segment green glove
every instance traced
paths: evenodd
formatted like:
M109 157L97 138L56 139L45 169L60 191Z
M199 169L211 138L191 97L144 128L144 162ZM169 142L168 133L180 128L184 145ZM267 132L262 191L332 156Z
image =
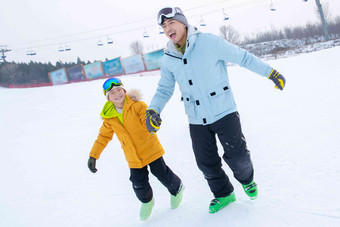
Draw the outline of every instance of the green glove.
M146 126L148 131L153 134L153 133L158 131L160 127L162 121L159 114L154 110L152 109L148 109L145 114L146 116Z
M286 82L285 78L278 72L274 69L273 69L268 78L272 80L275 84L276 85L275 88L282 90L283 90L284 87Z
M89 168L91 172L96 173L97 169L95 168L96 166L96 159L92 157L90 157L88 161L88 168Z

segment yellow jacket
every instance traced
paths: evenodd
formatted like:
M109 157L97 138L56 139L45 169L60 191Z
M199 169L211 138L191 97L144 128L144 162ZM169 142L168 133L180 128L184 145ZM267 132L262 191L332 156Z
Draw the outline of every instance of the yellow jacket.
M137 90L132 93L127 93L123 109L123 125L115 115L116 111L113 103L108 101L105 105L101 114L104 121L101 127L96 141L95 141L89 156L99 160L100 155L110 140L111 141L114 133L116 133L117 137L120 142L129 166L129 168L141 168L161 157L165 152L158 139L156 134L152 134L147 131L145 123L145 112L148 106L143 102L138 100L141 98ZM111 113L108 109L112 109Z

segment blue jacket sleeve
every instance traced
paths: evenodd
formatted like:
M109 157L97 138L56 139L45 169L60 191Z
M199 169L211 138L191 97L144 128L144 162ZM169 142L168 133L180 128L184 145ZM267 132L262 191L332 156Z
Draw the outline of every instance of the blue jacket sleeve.
M268 77L272 70L272 67L271 67L266 63L257 57L246 50L228 42L222 38L218 36L217 48L218 56L220 60L224 60L224 61L237 64L249 70L262 76Z
M171 72L164 67L162 67L161 70L161 77L158 83L158 86L155 94L152 99L148 109L153 109L158 113L160 114L166 104L170 99L173 95L176 81L172 72Z

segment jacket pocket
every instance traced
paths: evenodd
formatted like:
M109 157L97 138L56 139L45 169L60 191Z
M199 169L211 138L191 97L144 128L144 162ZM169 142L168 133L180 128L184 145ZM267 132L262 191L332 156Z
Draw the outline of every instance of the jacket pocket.
M206 91L206 95L210 101L210 105L211 105L209 109L212 111L212 115L217 115L235 107L235 102L234 102L227 80L207 89Z
M188 116L193 116L197 115L195 113L195 108L194 101L190 95L189 93L182 93L181 101L184 102L185 112Z

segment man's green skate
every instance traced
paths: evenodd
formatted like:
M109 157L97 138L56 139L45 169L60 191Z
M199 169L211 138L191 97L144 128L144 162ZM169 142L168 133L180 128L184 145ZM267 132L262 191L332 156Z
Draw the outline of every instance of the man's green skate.
M234 192L232 192L229 196L216 198L211 201L209 208L209 213L214 213L220 210L226 206L230 203L235 201L236 199Z
M257 197L258 192L257 188L257 184L253 181L251 183L246 185L242 185L243 188L246 193L250 198L252 200L256 199Z

